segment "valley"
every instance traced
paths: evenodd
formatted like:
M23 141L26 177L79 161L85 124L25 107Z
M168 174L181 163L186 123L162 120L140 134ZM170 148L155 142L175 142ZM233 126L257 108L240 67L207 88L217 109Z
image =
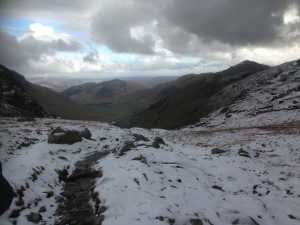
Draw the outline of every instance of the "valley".
M294 225L299 224L300 168L300 109L299 105L300 91L300 59L271 68L247 61L219 73L184 76L176 80L145 89L143 85L125 81L115 80L99 83L90 83L70 88L65 92L70 98L39 86L33 86L20 75L5 69L2 78L5 83L1 106L0 129L0 157L3 167L3 173L15 191L15 197L9 210L0 217L0 225L65 224L81 224L114 225L133 224L200 225L246 224L253 225L262 224L266 225L281 224ZM56 96L63 107L72 103L79 118L72 120L72 114L64 114L63 118L54 118L49 109L54 98L48 96ZM86 112L92 112L99 116L96 122ZM123 128L114 123L127 120ZM78 114L78 109L88 110ZM82 116L87 116L89 120L84 120Z

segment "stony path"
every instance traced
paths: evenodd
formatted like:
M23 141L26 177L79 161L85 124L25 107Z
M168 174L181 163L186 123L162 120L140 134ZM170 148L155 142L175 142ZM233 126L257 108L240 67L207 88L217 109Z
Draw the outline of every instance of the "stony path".
M107 152L94 152L81 161L78 161L75 165L75 169L73 173L68 177L64 179L65 183L64 189L61 195L65 198L60 204L55 214L61 217L55 224L58 225L101 225L103 220L103 216L95 216L95 209L90 205L91 195L93 191L94 182L95 178L102 176L101 172L92 170L92 168L99 159L105 157L107 154Z

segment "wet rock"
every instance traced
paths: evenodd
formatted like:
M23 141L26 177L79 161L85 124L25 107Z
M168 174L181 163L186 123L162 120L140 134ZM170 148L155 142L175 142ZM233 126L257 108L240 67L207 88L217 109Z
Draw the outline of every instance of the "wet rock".
M227 151L217 148L213 148L211 152L213 154L221 154L226 152Z
M202 220L200 219L190 219L190 221L191 225L203 225Z
M65 128L57 127L56 129L52 131L48 137L48 143L59 144L73 144L77 142L81 142L82 140L82 138L90 139L91 138L91 134L89 130L85 128L86 129L80 130L69 130Z
M38 223L42 220L42 218L41 214L37 213L32 213L28 215L27 218L29 222Z
M154 148L160 148L160 144L166 145L165 144L164 140L160 137L155 137L154 141L152 145Z

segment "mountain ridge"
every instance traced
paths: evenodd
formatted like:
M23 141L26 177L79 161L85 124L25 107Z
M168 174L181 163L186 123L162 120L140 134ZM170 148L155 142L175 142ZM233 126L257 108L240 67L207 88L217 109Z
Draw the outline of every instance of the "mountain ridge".
M223 106L229 104L231 100L224 102L221 95L215 102L211 101L212 97L225 87L249 76L254 73L265 70L271 67L250 61L245 61L243 62L231 67L226 70L215 73L204 74L193 81L182 87L180 87L164 98L162 98L145 110L136 115L131 122L130 126L139 126L145 128L158 128L173 129L192 124L198 121L202 117Z
M68 119L98 120L101 117L98 113L84 107L64 96L45 87L33 84L27 81L24 76L1 65L1 78L2 84L1 97L2 101L0 106L2 116L23 116L40 117L57 116ZM34 112L30 104L33 104L33 108L38 109L38 112ZM12 100L7 101L7 97Z

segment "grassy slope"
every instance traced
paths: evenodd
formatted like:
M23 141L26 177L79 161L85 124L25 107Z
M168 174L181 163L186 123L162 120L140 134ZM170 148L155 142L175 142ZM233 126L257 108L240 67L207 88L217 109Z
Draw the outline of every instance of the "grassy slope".
M96 112L85 107L71 100L67 97L62 95L47 88L32 84L28 82L27 87L28 92L44 107L47 112L52 113L60 117L68 119L91 120L98 120L101 118L100 113Z

